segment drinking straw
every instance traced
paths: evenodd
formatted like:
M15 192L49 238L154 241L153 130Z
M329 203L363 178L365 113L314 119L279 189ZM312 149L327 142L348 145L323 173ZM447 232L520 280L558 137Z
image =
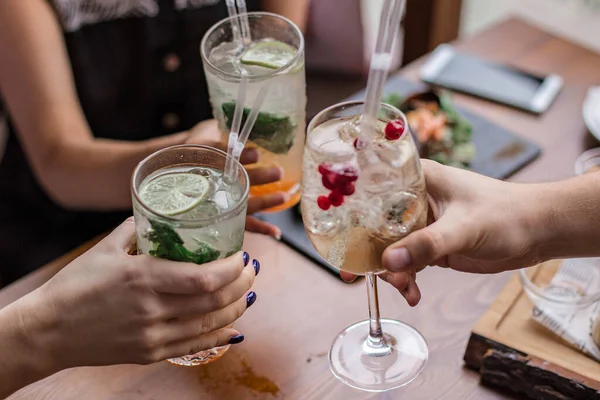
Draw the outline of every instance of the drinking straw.
M241 32L243 41L245 45L249 45L251 41L251 35L249 26L249 22L247 14L247 9L245 0L235 0L238 8L239 16L241 24Z
M252 129L258 117L259 112L271 86L271 82L265 82L259 91L254 101L250 112L239 135L238 134L241 121L242 111L245 106L241 105L240 99L243 95L244 99L241 102L245 101L245 94L247 82L247 76L243 72L242 81L238 95L238 99L234 113L233 121L228 143L228 151L225 169L225 176L231 181L237 179L237 170L234 165L234 160L238 161L249 137ZM239 117L239 122L235 119ZM237 122L237 125L233 125Z
M384 6L382 11L379 29L375 48L371 60L366 92L364 108L361 120L361 138L365 139L373 136L375 123L380 106L384 87L391 64L392 60L392 52L394 41L398 34L400 23L406 0L385 0Z
M246 71L242 71L240 84L239 84L237 97L230 131L228 141L228 146L225 170L225 175L233 179L235 175L234 161L240 156L235 157L235 151L241 126L242 117L245 106L246 94L248 82L248 76Z
M240 23L238 16L238 12L236 8L235 0L226 0L226 4L231 23L231 27L233 36L233 41L239 44L240 38L240 34L241 30Z

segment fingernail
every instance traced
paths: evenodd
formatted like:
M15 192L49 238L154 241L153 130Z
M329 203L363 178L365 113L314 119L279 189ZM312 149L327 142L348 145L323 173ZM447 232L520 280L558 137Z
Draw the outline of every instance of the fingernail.
M389 251L387 255L386 260L390 270L397 272L403 271L405 269L411 264L411 258L409 252L405 247L394 249Z
M243 252L243 256L244 266L247 266L249 262L250 258L249 254L247 252Z
M257 298L256 292L252 291L250 292L249 292L246 299L247 307L248 308L253 305Z
M255 276L257 276L259 274L261 266L259 261L255 259L254 258L252 262L255 272Z
M239 334L230 338L228 343L231 344L236 344L240 343L244 341L245 337L243 334Z

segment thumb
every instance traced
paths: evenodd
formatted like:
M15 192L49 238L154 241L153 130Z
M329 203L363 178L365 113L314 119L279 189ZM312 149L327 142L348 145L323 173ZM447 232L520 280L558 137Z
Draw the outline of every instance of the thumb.
M118 252L128 252L133 246L135 242L135 224L134 217L130 217L115 229L105 238L99 243L106 245L110 247Z
M382 264L388 270L394 272L405 272L413 268L419 271L430 265L435 265L444 259L447 255L455 253L459 250L459 241L456 229L452 230L449 225L440 220L422 229L413 232L402 239L386 248L382 256Z

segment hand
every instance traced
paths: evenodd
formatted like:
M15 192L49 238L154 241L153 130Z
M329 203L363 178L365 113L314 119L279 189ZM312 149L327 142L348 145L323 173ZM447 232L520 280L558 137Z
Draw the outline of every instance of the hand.
M256 274L253 267L244 268L249 256L238 253L228 258L201 265L173 262L149 256L127 255L134 238L135 227L133 219L129 219L93 248L64 268L42 287L28 295L20 314L30 342L29 347L53 362L55 371L71 367L129 363L146 364L227 344L232 337L236 343L243 338L237 330L229 327L252 304L255 294L248 295Z
M495 273L533 265L541 261L534 239L541 224L536 223L541 213L535 199L539 197L538 186L509 183L493 179L467 171L444 166L428 160L422 160L430 206L429 225L425 228L414 232L390 246L383 252L382 263L389 272L382 274L381 278L396 287L411 305L417 304L421 297L416 282L416 273L430 264L471 273Z
M289 196L283 192L278 192L262 196L257 196L249 198L246 222L246 230L252 232L268 235L279 239L281 235L280 229L274 225L260 220L250 215L282 204L289 200ZM216 119L211 119L199 123L190 130L190 135L186 143L202 144L220 149L227 152L226 145L221 141L221 136ZM280 180L283 174L282 169L277 167L266 167L262 168L253 168L247 171L252 186L265 184L275 182ZM254 149L244 149L240 158L240 163L244 165L257 163L259 159L259 153Z

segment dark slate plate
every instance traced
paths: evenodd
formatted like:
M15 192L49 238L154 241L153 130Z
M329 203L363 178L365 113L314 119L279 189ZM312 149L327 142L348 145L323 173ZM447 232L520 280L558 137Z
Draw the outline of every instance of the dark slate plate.
M540 148L534 144L479 116L461 107L457 107L459 112L473 124L473 141L477 150L477 155L471 166L471 170L481 174L500 179L506 178L535 159L541 152ZM282 241L319 264L337 276L339 276L339 270L326 262L313 248L305 232L298 206L292 209L278 213L261 215L262 219L277 225L282 229ZM393 77L386 84L385 94L395 92L405 95L426 89L425 85L408 81L398 77ZM346 100L363 100L365 92L361 91Z
M540 148L532 142L517 136L511 132L462 107L457 106L457 110L473 124L473 142L477 150L477 154L470 167L472 171L495 178L503 179L508 177L538 157L541 152ZM397 76L388 80L385 88L384 95L391 93L399 93L404 96L427 89L426 85L408 81ZM347 100L364 100L365 91L361 91L352 96Z

